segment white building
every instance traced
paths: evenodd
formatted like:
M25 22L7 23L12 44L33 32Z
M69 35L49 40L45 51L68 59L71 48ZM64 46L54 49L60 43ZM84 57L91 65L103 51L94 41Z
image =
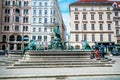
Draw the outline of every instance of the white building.
M111 44L115 44L114 26L113 21L113 8L112 6L113 2L111 2L104 0L88 1L90 0L80 0L80 1L70 4L70 9L71 25L71 35L70 44L77 48L81 49L82 47L82 41L87 40L89 42L90 46L93 46L94 44L94 42L98 42L100 44L104 44L106 46L110 44L111 42Z
M32 19L31 23L32 21L31 28L31 40L37 40L39 43L40 44L44 45L46 48L50 43L51 39L54 38L55 34L54 36L54 29L58 24L61 28L62 34L64 35L65 28L63 24L64 24L62 18L58 5L58 1L56 0L32 0L32 17L31 21Z

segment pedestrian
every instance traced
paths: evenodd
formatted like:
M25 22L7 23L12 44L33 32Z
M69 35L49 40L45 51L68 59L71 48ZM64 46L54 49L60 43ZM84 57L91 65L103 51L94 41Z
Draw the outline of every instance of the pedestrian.
M95 56L98 61L99 59L99 46L97 42L95 42Z
M105 52L104 51L104 45L102 44L101 43L100 50L101 59L104 59Z

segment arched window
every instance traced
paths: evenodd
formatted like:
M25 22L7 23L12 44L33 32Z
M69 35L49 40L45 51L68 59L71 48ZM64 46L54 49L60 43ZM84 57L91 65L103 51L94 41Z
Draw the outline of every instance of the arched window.
M17 37L17 41L22 41L22 38L19 34Z
M20 10L19 9L15 9L15 13L20 14Z
M29 39L28 35L25 35L24 37L24 41L29 41Z
M9 41L14 41L15 39L13 35L11 35L9 39Z
M6 41L6 35L3 35L2 37L2 41Z

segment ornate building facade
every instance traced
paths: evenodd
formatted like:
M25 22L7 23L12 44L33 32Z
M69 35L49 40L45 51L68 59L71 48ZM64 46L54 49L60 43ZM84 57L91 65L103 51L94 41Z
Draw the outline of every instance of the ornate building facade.
M2 4L3 5L2 8L2 25L1 36L2 40L1 38L1 43L0 45L2 50L8 49L11 50L21 50L26 46L28 45L30 38L29 40L30 35L31 21L31 0L1 0L3 1Z
M71 27L71 33L70 31L71 35L70 44L71 44L75 47L81 49L83 45L83 41L88 41L91 47L92 46L94 45L94 42L98 42L100 44L104 44L106 46L110 44L115 44L115 40L116 40L114 33L115 29L115 27L113 23L113 8L112 6L113 2L105 0L80 0L80 1L70 4L70 9L71 25L70 23Z

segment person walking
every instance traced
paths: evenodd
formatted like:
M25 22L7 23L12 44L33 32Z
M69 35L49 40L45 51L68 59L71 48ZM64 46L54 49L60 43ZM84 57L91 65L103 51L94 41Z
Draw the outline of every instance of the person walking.
M98 61L99 59L99 46L97 42L95 42L95 56Z
M101 59L104 59L104 54L105 56L104 49L104 45L102 44L101 43L100 50Z

